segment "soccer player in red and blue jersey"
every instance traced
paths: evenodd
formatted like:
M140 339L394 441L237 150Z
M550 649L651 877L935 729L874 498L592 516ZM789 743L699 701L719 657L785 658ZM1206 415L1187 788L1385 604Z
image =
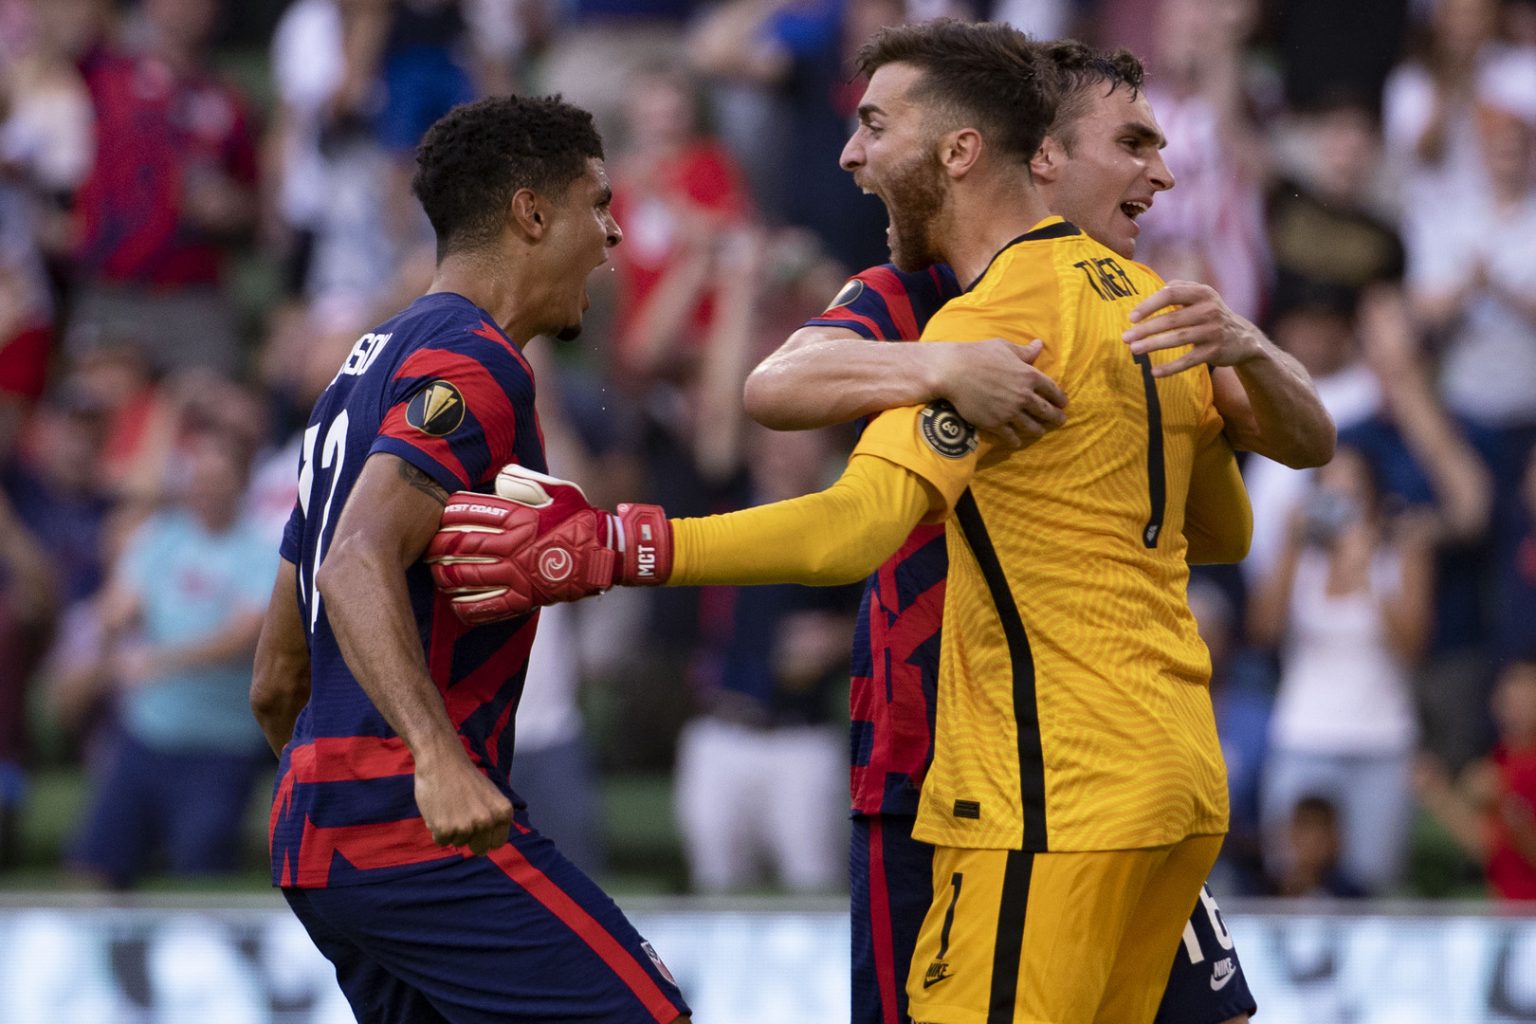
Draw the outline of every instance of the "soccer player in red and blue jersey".
M489 491L506 463L541 473L546 468L531 371L521 347L538 334L575 337L587 304L585 280L623 237L612 215L600 140L587 113L552 99L500 97L456 108L434 125L420 145L414 188L438 236L438 268L430 291L359 340L314 408L304 437L297 504L283 538L281 566L257 654L252 706L280 760L270 824L273 880L328 959L359 1021L468 1024L528 1020L576 1020L617 1024L672 1024L690 1013L664 965L609 898L535 830L509 779L516 713L538 614L478 627L464 627L435 590L422 558L452 491Z
M908 1017L904 984L918 930L932 902L931 849L910 837L922 782L931 758L938 658L947 557L941 526L923 526L869 580L854 644L851 700L853 839L851 858L854 1024L897 1024ZM868 346L860 341L916 339L939 306L965 289L946 266L906 274L887 264L855 275L821 316L810 321L753 373L746 390L748 412L779 430L809 428L869 415L888 408L946 399L973 423L1016 447L1061 424L1066 397L1026 363L1039 351L991 341L964 345ZM1134 253L1137 219L1174 180L1159 154L1162 138L1155 125L1129 116L1141 82L1141 65L1129 53L1104 54L1066 41L1048 45L1061 77L1061 104L1032 172L1048 207L1129 259ZM1125 339L1134 352L1193 344L1189 354L1160 368L1159 376L1209 363L1217 402L1233 444L1295 466L1320 464L1331 455L1334 428L1304 372L1205 285L1174 281L1139 307L1140 321ZM1193 909L1157 1019L1160 1024L1217 1024L1245 1021L1256 1007L1209 889ZM901 247L922 209L921 194L903 195L901 173L886 176L893 248ZM845 169L862 166L845 151Z

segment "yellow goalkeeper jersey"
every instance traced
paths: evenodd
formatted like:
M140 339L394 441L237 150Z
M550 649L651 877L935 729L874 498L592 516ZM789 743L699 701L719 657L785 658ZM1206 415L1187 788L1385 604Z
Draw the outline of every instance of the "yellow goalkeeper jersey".
M930 319L923 340L1043 339L1045 349L1035 364L1069 395L1067 424L1022 451L990 453L945 402L885 412L864 432L856 454L876 455L914 471L945 497L949 562L933 763L924 784L915 836L943 846L1069 851L1143 848L1227 830L1226 776L1209 697L1210 659L1186 600L1185 500L1198 454L1205 465L1231 458L1204 368L1154 380L1150 366L1174 358L1182 349L1135 358L1121 339L1131 309L1163 285L1155 272L1118 256L1059 218L1049 218L1000 252L976 284ZM1231 516L1249 515L1240 486Z

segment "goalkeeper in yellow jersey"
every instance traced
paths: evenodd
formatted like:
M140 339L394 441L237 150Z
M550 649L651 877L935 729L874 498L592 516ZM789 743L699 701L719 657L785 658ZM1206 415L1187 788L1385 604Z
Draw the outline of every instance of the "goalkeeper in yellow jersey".
M890 210L893 260L904 269L945 261L969 287L932 317L923 338L1043 340L1037 363L1071 398L1067 423L1022 451L994 450L944 402L883 413L866 430L841 480L822 493L724 516L669 521L654 506L621 506L617 515L588 507L571 485L509 467L497 489L503 498L455 497L432 549L438 581L466 620L496 618L621 584L830 583L857 580L893 552L919 520L946 521L950 560L933 763L925 781L915 837L935 844L933 905L920 935L908 988L914 1021L977 1024L984 1021L1151 1022L1175 947L1226 830L1226 784L1208 693L1209 661L1184 598L1187 560L1236 560L1246 551L1251 515L1205 372L1155 376L1153 367L1179 359L1179 349L1132 356L1121 339L1131 309L1162 286L1157 276L1046 213L1028 169L1055 108L1051 73L1037 47L1005 26L944 22L882 30L859 54L871 81L843 162Z

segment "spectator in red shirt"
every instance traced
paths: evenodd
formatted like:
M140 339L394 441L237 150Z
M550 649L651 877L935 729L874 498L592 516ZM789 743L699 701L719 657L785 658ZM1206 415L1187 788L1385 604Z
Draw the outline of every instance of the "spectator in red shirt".
M217 11L215 0L145 0L142 11L147 42L137 53L105 55L86 72L96 114L97 159L77 198L82 234L75 263L80 285L69 342L78 351L96 344L130 341L143 346L161 370L201 364L229 371L238 365L239 353L233 310L219 289L228 244L250 228L255 208L256 157L249 115L243 97L209 70L206 47Z
M1491 700L1499 740L1488 757L1470 765L1454 785L1439 764L1427 759L1420 765L1418 781L1421 797L1427 809L1449 830L1460 845L1483 864L1490 887L1503 900L1536 900L1536 654L1507 663L1499 677Z
M631 83L627 110L628 146L614 173L614 213L626 226L627 245L614 253L619 275L619 370L644 382L654 377L685 381L691 378L715 308L714 267L733 232L742 228L750 213L740 167L719 143L699 132L696 89L686 77L661 69L639 74Z

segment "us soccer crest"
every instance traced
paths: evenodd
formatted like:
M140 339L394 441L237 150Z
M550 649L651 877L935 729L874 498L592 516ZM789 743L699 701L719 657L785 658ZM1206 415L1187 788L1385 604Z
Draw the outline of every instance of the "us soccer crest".
M929 447L945 458L960 459L975 451L978 445L978 440L976 428L962 417L948 401L938 400L929 404L920 414L919 425L922 436Z

